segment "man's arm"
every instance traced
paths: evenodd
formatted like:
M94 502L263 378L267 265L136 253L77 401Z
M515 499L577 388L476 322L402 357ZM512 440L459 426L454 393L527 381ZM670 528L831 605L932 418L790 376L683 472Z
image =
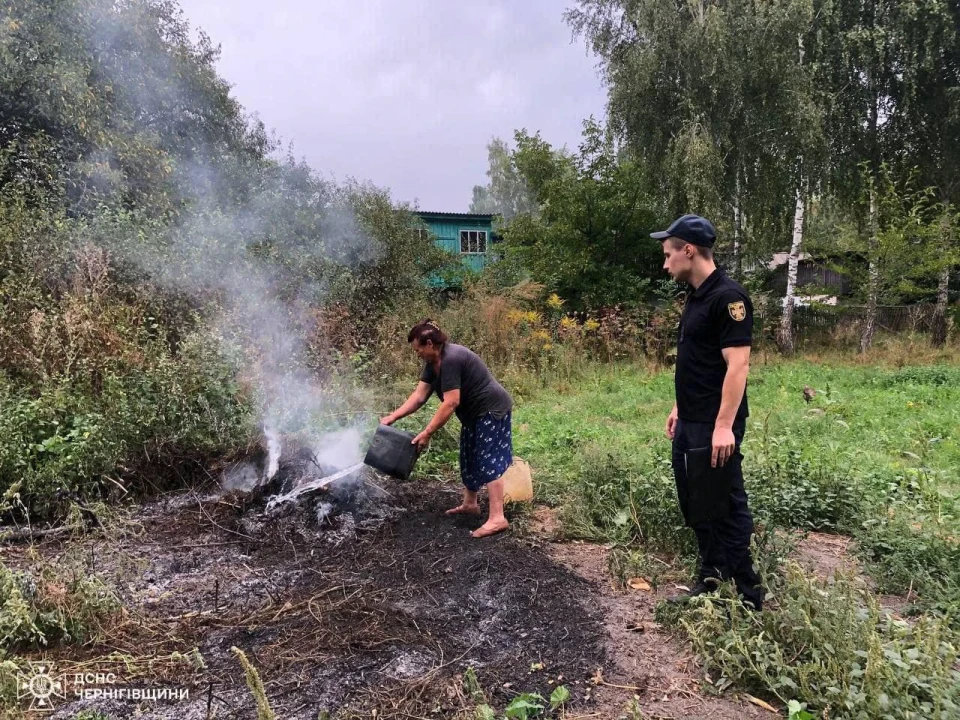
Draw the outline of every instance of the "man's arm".
M727 368L722 388L721 406L716 420L713 438L712 466L723 466L732 455L735 449L735 440L732 430L736 416L744 395L749 369L750 346L736 346L721 349Z

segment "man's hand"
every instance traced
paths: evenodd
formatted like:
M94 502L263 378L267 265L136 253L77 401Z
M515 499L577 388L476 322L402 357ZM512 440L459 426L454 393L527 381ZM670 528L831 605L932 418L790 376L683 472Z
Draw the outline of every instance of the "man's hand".
M379 420L380 424L389 426L393 424L395 420L392 415L386 415Z
M675 404L666 421L665 428L666 435L670 440L674 440L676 425L678 418L678 409Z
M419 453L422 453L428 446L432 434L424 430L417 435L411 442L411 444L416 445Z
M712 440L712 446L711 467L722 467L730 458L734 454L736 442L732 429L726 428L716 427L713 433Z

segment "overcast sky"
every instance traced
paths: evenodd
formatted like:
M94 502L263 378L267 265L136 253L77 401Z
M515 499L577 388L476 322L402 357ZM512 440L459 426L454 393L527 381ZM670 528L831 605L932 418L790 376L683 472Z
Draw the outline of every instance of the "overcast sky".
M493 135L511 139L514 129L539 130L552 145L577 147L583 120L592 114L602 119L606 97L592 57L580 40L574 42L561 14L574 0L235 0L179 0L192 26L205 30L222 48L219 70L248 112L254 112L320 174L338 179L353 177L390 188L394 199L417 203L421 209L467 212L473 185L486 182L486 145Z

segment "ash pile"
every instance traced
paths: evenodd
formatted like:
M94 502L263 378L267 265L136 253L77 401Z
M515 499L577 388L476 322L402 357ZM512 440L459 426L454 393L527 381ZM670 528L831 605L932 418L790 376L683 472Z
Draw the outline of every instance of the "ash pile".
M391 480L377 473L362 462L360 434L357 430L345 430L327 434L315 448L289 442L281 445L280 435L271 431L265 432L266 451L254 458L236 463L224 471L220 482L225 496L241 497L248 510L242 523L253 537L262 535L267 524L298 528L304 536L321 535L327 540L337 542L355 536L356 532L374 530L400 512L392 503L392 494L383 486Z

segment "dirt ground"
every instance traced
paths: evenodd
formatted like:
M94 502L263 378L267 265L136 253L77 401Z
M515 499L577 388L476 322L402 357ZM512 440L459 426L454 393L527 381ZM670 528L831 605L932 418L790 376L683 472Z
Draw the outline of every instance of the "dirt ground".
M71 678L77 672L116 673L113 687L187 687L190 699L173 703L94 699L70 702L54 700L58 711L46 717L71 718L82 708L96 709L118 718L240 718L255 718L254 702L231 646L241 647L259 671L277 718L316 720L320 711L372 717L449 717L480 698L466 698L461 675L470 667L491 704L502 707L518 692L538 692L548 697L555 684L566 684L576 705L590 704L590 679L607 661L602 610L592 601L590 583L512 533L476 541L469 534L480 518L445 518L443 510L457 503L456 488L389 483L375 501L341 497L339 504L359 511L330 515L327 502L310 501L268 518L260 507L191 494L173 496L139 510L127 534L39 544L33 549L52 564L94 574L117 586L128 613L107 630L107 640L92 648L52 650L32 656ZM29 553L24 549L5 558L10 565L27 564ZM182 658L197 647L204 666L198 670Z
M469 667L490 704L501 708L518 692L538 692L546 698L558 683L572 691L568 718L621 718L631 700L638 703L646 718L776 718L734 692L719 696L703 692L704 677L690 650L654 622L654 606L672 587L651 591L614 588L607 571L607 549L598 545L554 542L555 519L549 511L539 511L524 531L474 541L468 534L482 519L444 517L443 510L457 503L457 487L395 483L379 478L368 492L315 498L268 517L262 505L189 493L172 495L139 509L122 533L62 542L52 540L6 554L9 565L27 564L32 551L52 563L94 574L119 588L126 611L97 646L46 651L32 656L71 678L75 672L117 673L115 687L188 688L189 699L175 701L71 700L70 687L50 718L72 718L82 708L96 709L114 718L256 718L254 702L231 646L240 647L258 669L277 718L314 720L326 709L332 717L449 718L480 700L462 680ZM188 661L192 648L198 649L204 666ZM330 513L331 505L348 511Z

